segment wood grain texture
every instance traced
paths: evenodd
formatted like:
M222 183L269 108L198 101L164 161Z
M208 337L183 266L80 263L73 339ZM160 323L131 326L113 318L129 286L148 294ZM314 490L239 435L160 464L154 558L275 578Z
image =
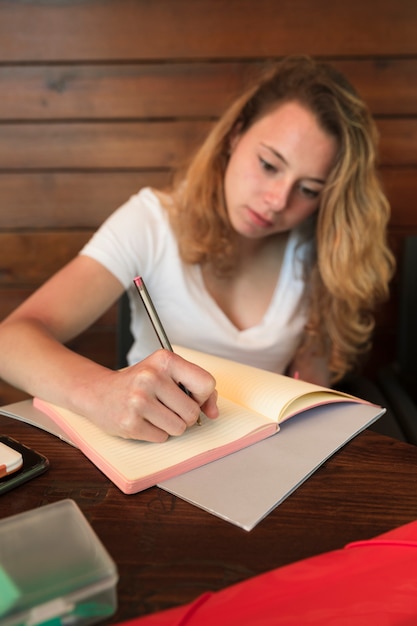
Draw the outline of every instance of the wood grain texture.
M129 60L248 58L306 52L316 55L391 55L413 55L416 51L417 18L414 0L370 0L366 2L335 0L329 5L328 0L316 0L313 6L309 0L282 0L277 4L268 0L230 0L226 3L221 0L151 0L110 0L70 1L4 0L1 4L0 35L0 58L4 61L87 61L108 59Z
M349 542L368 539L417 519L417 500L415 496L414 479L417 460L417 447L368 431L362 433L324 464L317 472L249 533L211 515L155 487L135 495L124 495L77 450L48 434L0 415L0 430L45 454L50 462L50 470L12 492L3 495L0 501L0 518L19 513L66 498L71 498L76 502L116 563L119 573L117 613L103 624L112 624L192 601L206 591L215 591L278 567L331 550L339 549Z
M55 120L146 119L200 117L218 117L233 99L270 63L266 60L179 63L168 59L164 63L114 63L79 65L73 64L0 66L0 120ZM328 57L329 61L349 78L357 90L367 102L374 115L415 115L417 111L417 58L385 58L344 60Z

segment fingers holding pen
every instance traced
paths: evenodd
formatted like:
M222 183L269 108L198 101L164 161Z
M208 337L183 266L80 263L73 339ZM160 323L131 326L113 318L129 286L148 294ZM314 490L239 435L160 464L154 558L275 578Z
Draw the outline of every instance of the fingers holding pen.
M159 350L139 363L119 373L120 377L124 380L126 393L125 408L119 421L118 426L121 436L159 442L164 441L170 436L179 436L189 427L195 424L202 410L211 419L218 417L217 398L214 378L203 369L166 350ZM183 391L183 387L190 391L190 396Z
M218 417L216 382L212 375L198 366L167 350L155 352L155 358L163 360L169 381L174 381L175 385L162 386L157 394L160 401L180 416L187 426L193 425L198 419L202 410L211 419Z
M179 387L187 390L188 394L197 404L199 408L199 412L203 411L205 415L211 419L217 418L219 414L217 403L217 392L215 388L216 382L213 376L197 365L187 361L178 355L168 352L169 367L172 378L176 381Z
M219 415L219 410L217 404L218 394L216 388L211 394L207 400L201 405L201 410L205 415L211 419L216 419Z

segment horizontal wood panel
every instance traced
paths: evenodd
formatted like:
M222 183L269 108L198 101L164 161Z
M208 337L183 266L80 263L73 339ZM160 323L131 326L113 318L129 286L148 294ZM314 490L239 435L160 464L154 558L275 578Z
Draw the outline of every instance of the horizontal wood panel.
M0 285L29 286L35 286L42 283L71 259L75 256L90 236L91 232L71 232L23 233L10 233L0 234Z
M164 187L170 179L170 171L144 171L140 172L39 172L17 172L0 174L0 206L8 208L1 216L0 229L88 228L95 229L119 206L140 189L145 186L160 188Z
M95 229L119 206L127 200L129 196L145 186L163 187L170 179L170 171L140 172L20 172L0 174L0 207L8 207L1 215L0 230L15 229L39 229L80 228ZM402 227L417 225L416 194L417 171L413 168L384 168L380 173L392 207L391 226Z
M121 0L110 2L106 0L70 1L3 0L1 4L0 35L0 58L4 61L56 61L77 60L81 61L121 59L125 60L174 58L185 59L254 57L306 52L311 54L356 55L411 55L417 52L417 13L415 0L368 0L364 2L347 2L343 0L315 0L313 6L310 0L282 0L278 3L270 0L197 0Z
M130 123L99 123L14 124L0 125L0 169L51 169L150 168L163 168L175 166L183 160L187 154L197 146L205 136L211 126L211 122L180 122Z
M14 124L0 125L0 170L26 169L30 170L51 169L91 169L168 168L176 166L193 150L198 146L213 124L206 121L169 121L148 123L142 122L104 123L54 123ZM386 165L417 165L417 119L400 119L378 119L381 138L381 164Z
M229 63L191 63L135 64L79 66L74 65L54 66L10 66L0 67L0 86L3 96L0 102L0 119L72 119L165 118L199 116L218 116L230 102L244 87L260 65L256 63Z
M378 125L380 133L380 143L381 163L385 165L417 165L417 119L403 119L389 120L379 120Z
M417 201L416 197L417 191L417 168L396 168L388 169L382 169L381 176L384 188L391 205L391 217L390 224L391 228L404 228L408 227L417 232Z
M180 63L78 66L74 65L54 66L0 66L0 120L71 119L167 118L197 116L219 116L264 64L254 62ZM417 59L353 60L327 59L345 73L368 104L374 114L406 115L417 114Z
M368 105L373 115L415 115L417 111L417 59L391 59L384 58L369 60L331 60L332 64L344 73Z

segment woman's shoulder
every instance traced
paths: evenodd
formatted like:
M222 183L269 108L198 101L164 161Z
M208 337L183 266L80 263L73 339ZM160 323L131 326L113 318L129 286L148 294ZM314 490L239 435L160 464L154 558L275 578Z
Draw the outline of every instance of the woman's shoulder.
M135 226L145 228L147 224L155 222L159 224L166 223L167 219L166 209L161 201L161 197L159 192L150 187L144 187L130 196L110 217L110 221L120 223L135 224Z
M166 196L159 191L153 188L148 186L149 187L143 187L130 197L128 201L136 205L140 205L148 207L153 209L160 210L163 208L163 198Z

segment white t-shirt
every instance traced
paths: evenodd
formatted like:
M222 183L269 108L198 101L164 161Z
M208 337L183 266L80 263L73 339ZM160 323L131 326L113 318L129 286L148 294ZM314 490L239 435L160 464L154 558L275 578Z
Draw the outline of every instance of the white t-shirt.
M81 251L104 265L129 291L132 315L131 331L135 340L128 356L129 364L135 363L160 347L132 280L137 276L142 275L171 343L214 354L283 374L295 354L306 319L306 312L303 303L305 284L302 278L302 258L307 252L306 244L299 245L298 231L293 231L288 240L280 274L271 303L260 324L245 330L238 330L218 306L204 287L200 266L184 264L180 258L177 244L164 209L150 188L143 188L110 216Z

